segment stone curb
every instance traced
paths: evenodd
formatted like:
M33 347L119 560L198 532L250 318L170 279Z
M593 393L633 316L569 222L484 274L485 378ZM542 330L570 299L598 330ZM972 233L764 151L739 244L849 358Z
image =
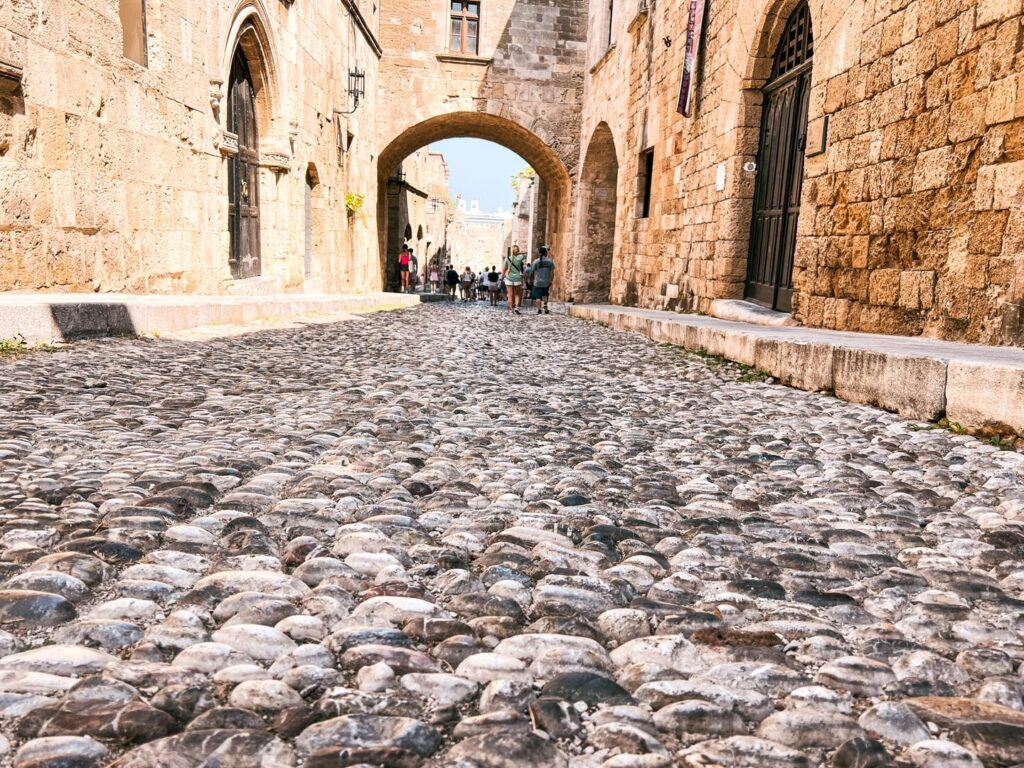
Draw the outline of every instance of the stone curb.
M920 352L921 340L911 340L915 349L903 353L813 339L815 334L832 337L838 335L805 328L785 330L799 331L802 338L786 338L773 328L755 328L714 319L713 326L704 317L603 306L571 305L569 315L599 323L615 329L639 333L658 343L666 343L724 358L762 370L784 384L801 390L830 392L847 401L875 406L913 420L936 421L944 417L974 433L1024 436L1024 351L1010 349L997 351L1007 361L979 361L987 349L968 345L942 344L943 354L932 355ZM948 350L962 346L964 360ZM893 336L892 345L898 348L901 340Z
M0 297L0 339L22 338L29 343L71 340L78 337L169 333L203 327L223 325L240 325L266 319L295 320L319 315L381 311L418 306L421 298L417 295L375 293L328 295L279 294L264 296L195 296L113 295L91 294L84 296L35 294L14 294Z

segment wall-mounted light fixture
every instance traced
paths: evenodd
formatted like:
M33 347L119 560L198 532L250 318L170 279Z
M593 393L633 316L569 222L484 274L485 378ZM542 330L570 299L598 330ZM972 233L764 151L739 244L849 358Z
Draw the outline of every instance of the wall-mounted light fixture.
M357 67L349 70L348 87L348 93L351 104L351 108L347 111L335 110L335 114L342 115L349 115L354 113L360 106L365 95L365 72Z
M671 37L672 36L666 36L663 38L663 42L666 47L666 48L671 47L673 41Z
M406 176L400 165L393 175L387 178L386 183L386 191L388 195L396 196L396 195L400 194L405 185Z

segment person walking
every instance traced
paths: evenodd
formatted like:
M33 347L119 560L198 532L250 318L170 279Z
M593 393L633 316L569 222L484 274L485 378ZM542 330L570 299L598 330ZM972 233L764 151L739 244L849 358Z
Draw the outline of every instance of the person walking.
M440 278L437 266L435 264L431 269L430 273L431 293L438 293L440 289Z
M521 254L518 245L513 245L511 254L505 258L503 266L502 275L508 287L508 309L510 313L521 314L520 309L523 298L523 273L526 255Z
M402 292L408 292L409 286L410 264L412 256L409 247L404 245L400 252L398 261Z
M471 300L473 287L475 281L475 275L468 265L461 276L461 291L463 303Z
M500 286L501 276L494 266L491 266L487 275L487 283L490 305L493 307L497 306L500 293Z
M453 265L449 264L447 269L445 279L448 294L454 299L456 289L460 282L459 273L454 269Z
M549 255L549 247L543 244L540 248L540 258L534 262L532 271L533 285L531 295L538 314L550 314L548 306L549 296L555 270L555 264Z

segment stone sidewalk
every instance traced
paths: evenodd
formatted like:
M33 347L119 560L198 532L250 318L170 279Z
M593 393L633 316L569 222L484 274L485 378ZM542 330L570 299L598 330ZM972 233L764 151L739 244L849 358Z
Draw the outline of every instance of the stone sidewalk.
M345 314L399 309L419 305L422 296L382 292L362 294L283 294L240 296L205 295L149 295L102 293L86 294L0 294L0 339L22 338L29 343L60 341L85 336L142 335L164 335L186 330L214 326L235 326L267 320L286 321Z
M953 343L923 338L854 333L799 327L769 327L696 315L605 305L573 305L569 315L623 330L638 332L659 343L667 343L721 357L762 370L787 385L804 390L834 392L837 397L852 402L877 406L908 418L934 421L944 418L979 434L1024 435L1024 350Z

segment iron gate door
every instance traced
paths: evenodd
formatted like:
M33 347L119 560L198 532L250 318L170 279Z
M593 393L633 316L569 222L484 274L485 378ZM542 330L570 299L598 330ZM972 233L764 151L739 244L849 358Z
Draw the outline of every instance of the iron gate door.
M228 130L238 137L238 152L230 158L228 170L229 193L230 264L232 276L239 279L259 276L261 272L259 202L258 188L259 168L258 134L255 111L255 91L250 71L240 48L234 56L229 88Z
M771 79L764 89L764 101L757 170L757 176L745 295L748 300L782 311L790 311L792 307L792 275L801 198L808 123L808 111L813 45L810 16L806 4L802 4L792 13L775 55Z

